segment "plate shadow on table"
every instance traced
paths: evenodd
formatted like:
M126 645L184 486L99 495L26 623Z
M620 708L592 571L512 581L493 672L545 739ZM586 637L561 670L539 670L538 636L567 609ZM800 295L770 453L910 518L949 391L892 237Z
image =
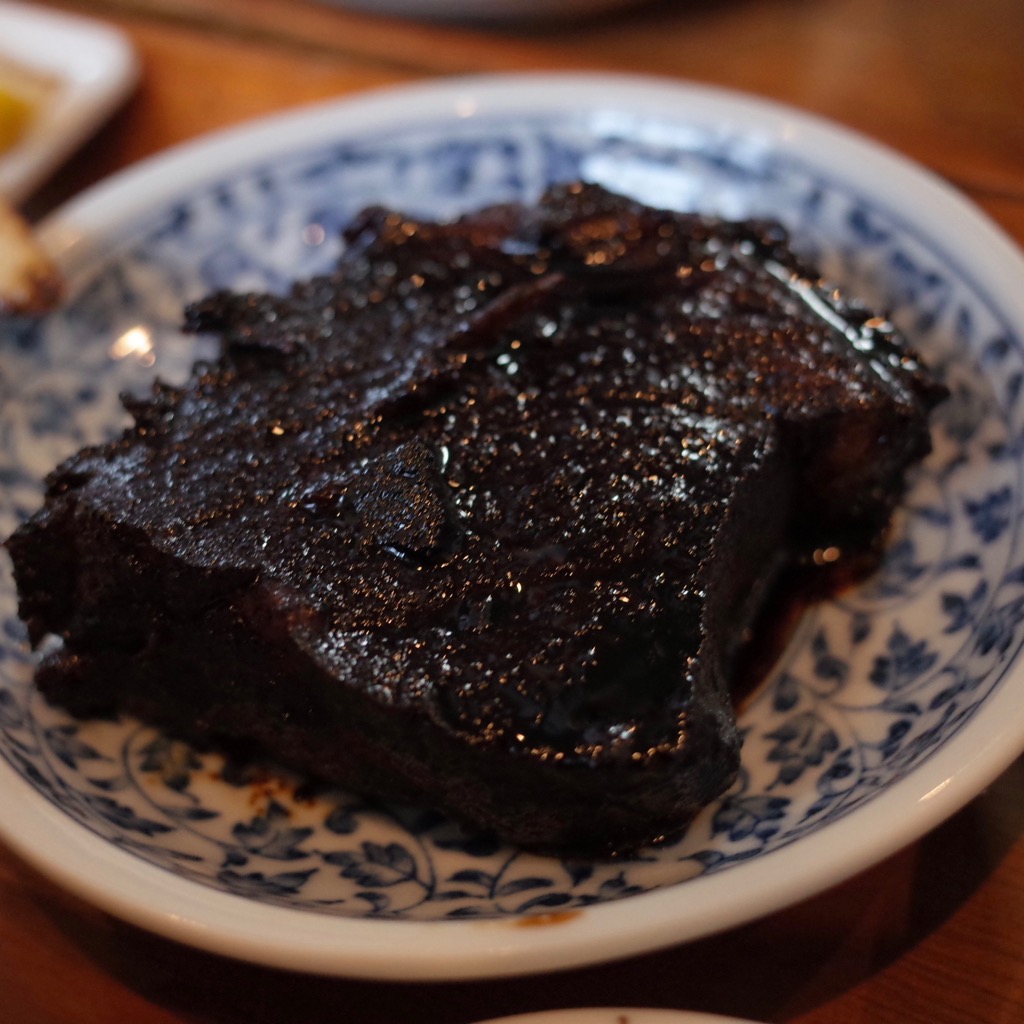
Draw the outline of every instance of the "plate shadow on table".
M545 17L508 22L495 23L486 19L465 19L463 23L466 27L540 39L553 33L568 43L570 33L602 32L620 26L634 28L640 23L655 25L671 20L674 26L681 17L687 21L721 17L730 10L750 6L765 0L630 0L622 5L581 14ZM772 0L776 3L788 4L805 0Z
M837 998L927 939L975 895L1024 832L1024 763L1022 759L966 808L915 845L835 889L765 919L704 940L628 960L547 975L490 981L408 985L304 976L229 960L176 944L100 914L37 877L29 887L35 905L84 957L130 991L191 1021L266 1024L347 1020L357 1024L392 1024L396 1021L465 1024L497 1015L581 1005L639 1005L705 1011L763 1021L788 1020Z

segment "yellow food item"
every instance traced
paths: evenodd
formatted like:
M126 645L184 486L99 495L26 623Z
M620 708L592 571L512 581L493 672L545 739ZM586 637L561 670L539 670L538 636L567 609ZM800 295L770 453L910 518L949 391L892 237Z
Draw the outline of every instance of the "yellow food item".
M21 96L0 87L0 153L14 146L20 139L25 131L34 111L34 105Z
M56 83L46 75L20 65L0 55L0 154L11 148L21 140L35 116L52 94Z

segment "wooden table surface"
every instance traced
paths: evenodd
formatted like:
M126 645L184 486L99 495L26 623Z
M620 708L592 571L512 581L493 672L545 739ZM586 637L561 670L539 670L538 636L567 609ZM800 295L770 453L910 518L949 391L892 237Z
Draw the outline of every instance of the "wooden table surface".
M887 143L947 177L1024 245L1024 3L1017 0L684 0L651 4L589 22L531 27L441 26L363 15L294 0L83 0L58 6L106 19L129 34L144 68L138 91L101 132L25 205L34 218L110 173L183 140L252 116L380 85L467 72L568 68L632 70L719 84L779 99L833 118ZM546 976L491 982L403 985L304 977L221 959L140 932L65 894L0 846L0 1024L168 1024L186 1022L462 1024L501 1014L579 1005L628 1005L700 1010L764 1021L821 1024L1009 1024L1024 1021L1024 762L1018 762L986 792L932 834L833 891L727 934L625 962Z

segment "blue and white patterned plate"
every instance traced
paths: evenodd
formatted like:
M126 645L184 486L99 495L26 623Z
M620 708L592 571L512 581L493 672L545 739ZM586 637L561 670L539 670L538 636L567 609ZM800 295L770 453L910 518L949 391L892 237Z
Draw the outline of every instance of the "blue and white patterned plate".
M6 534L40 502L40 477L62 456L119 428L118 392L183 375L196 352L177 330L182 304L219 286L274 289L332 264L340 225L371 201L442 217L500 200L535 197L549 181L588 178L655 204L781 218L843 288L888 307L953 390L935 420L935 451L915 478L879 574L859 588L807 613L771 677L742 709L743 765L737 784L675 843L614 863L572 863L523 854L461 831L421 808L369 806L355 796L299 800L287 780L238 780L217 761L132 723L76 723L37 696L7 566L0 584L0 830L14 847L72 889L137 923L207 948L289 968L378 977L467 977L553 969L622 955L705 934L765 913L836 882L909 842L969 799L1024 748L1024 683L1017 665L1024 631L1021 452L1024 441L1024 262L1011 245L961 198L919 169L834 126L750 98L638 79L566 75L475 79L390 91L257 123L174 152L100 186L58 215L44 232L69 273L72 300L46 323L6 326L0 358L0 532Z

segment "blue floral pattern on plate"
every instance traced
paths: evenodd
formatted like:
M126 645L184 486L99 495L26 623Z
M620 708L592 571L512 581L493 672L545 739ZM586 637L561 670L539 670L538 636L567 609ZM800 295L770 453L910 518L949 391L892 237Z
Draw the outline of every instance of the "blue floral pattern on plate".
M498 200L534 198L548 182L585 177L659 205L706 209L731 216L778 215L839 285L886 307L949 383L953 397L935 417L935 451L916 476L893 531L885 564L866 584L808 612L772 673L742 707L743 766L736 784L675 842L614 863L562 862L514 851L423 809L374 805L345 793L306 797L286 778L253 778L133 722L75 722L38 698L7 564L0 580L0 754L30 785L82 826L138 857L202 884L267 903L339 915L428 920L557 912L624 898L768 855L846 815L921 764L966 722L1003 680L1024 633L1024 555L1020 548L1023 355L1019 336L969 268L853 185L742 135L613 113L581 113L428 123L412 130L332 140L228 173L127 224L74 271L74 301L42 325L19 325L6 338L0 374L0 532L6 535L39 504L43 474L62 457L119 429L118 392L146 387L154 374L181 379L197 351L177 330L182 304L217 287L277 289L333 263L340 228L360 207L375 201L442 218Z

